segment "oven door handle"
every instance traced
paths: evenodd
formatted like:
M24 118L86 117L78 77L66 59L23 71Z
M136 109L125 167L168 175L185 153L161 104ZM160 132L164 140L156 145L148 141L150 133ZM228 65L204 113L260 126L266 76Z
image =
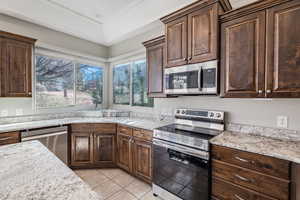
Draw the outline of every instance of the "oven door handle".
M168 142L162 141L156 140L158 139L153 139L153 144L158 146L173 150L189 155L200 158L205 160L209 160L209 153L204 151L198 150L183 146L174 144Z
M26 141L35 140L48 137L62 135L67 134L67 131L60 131L62 132L57 132L48 134L44 134L40 135L32 136L22 138L22 141Z
M198 88L200 92L202 89L202 67L199 67L198 76Z

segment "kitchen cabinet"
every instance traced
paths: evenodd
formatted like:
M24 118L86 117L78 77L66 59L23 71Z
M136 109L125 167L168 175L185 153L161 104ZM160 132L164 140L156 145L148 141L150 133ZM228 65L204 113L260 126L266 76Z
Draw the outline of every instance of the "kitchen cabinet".
M219 36L218 21L218 17L220 13L231 10L230 3L226 0L216 1L210 0L208 1L198 1L165 17L161 18L161 20L165 25L166 40L165 55L165 61L166 67L174 67L183 65L203 62L218 59L218 40Z
M1 73L0 82L0 97L32 97L32 78L33 52L34 44L36 40L29 38L0 31L0 49L1 56L0 69Z
M71 155L71 161L70 165L73 167L116 167L116 124L73 124L70 129L71 131L70 135L71 149L70 151Z
M300 70L298 66L300 66L300 35L298 34L300 30L300 23L298 19L300 16L300 1L295 1L280 0L276 1L258 1L258 2L234 11L228 12L221 16L221 97L248 98L256 97L261 98L292 97L300 97Z
M7 132L5 133L0 133L0 146L3 145L18 143L19 143L21 139L20 136L20 132Z
M291 162L275 158L229 148L213 145L212 148L212 195L218 199L260 199L277 199L286 200L290 199L291 169Z
M125 126L119 125L118 128L118 134L117 138L118 148L118 166L133 175L151 184L152 178L152 131L149 131L140 129L130 128Z
M147 59L148 81L148 97L167 97L164 93L164 52L165 40L165 36L161 36L145 42L143 44L146 48Z

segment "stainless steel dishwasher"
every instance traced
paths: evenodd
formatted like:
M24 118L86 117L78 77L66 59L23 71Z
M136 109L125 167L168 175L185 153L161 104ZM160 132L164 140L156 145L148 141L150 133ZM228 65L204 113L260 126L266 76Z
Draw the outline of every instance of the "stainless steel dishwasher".
M24 131L21 132L21 142L36 140L40 141L43 144L61 160L66 164L67 164L68 160L68 136L67 138L68 132L68 127L66 126L58 126L54 127L36 129L32 129Z

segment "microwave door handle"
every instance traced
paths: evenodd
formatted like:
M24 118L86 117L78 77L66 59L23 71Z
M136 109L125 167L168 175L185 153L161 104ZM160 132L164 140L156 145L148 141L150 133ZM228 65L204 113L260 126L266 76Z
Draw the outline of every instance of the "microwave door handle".
M202 89L202 67L200 67L198 73L198 86L200 92Z

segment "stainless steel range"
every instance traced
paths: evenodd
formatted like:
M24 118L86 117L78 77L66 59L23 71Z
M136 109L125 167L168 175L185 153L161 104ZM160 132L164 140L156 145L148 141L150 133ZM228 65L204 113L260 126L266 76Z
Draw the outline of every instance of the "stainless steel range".
M177 109L175 116L175 123L154 130L153 151L153 194L167 200L205 200L210 199L210 149L209 140L220 133L224 130L224 112L220 111L214 111L191 109Z

